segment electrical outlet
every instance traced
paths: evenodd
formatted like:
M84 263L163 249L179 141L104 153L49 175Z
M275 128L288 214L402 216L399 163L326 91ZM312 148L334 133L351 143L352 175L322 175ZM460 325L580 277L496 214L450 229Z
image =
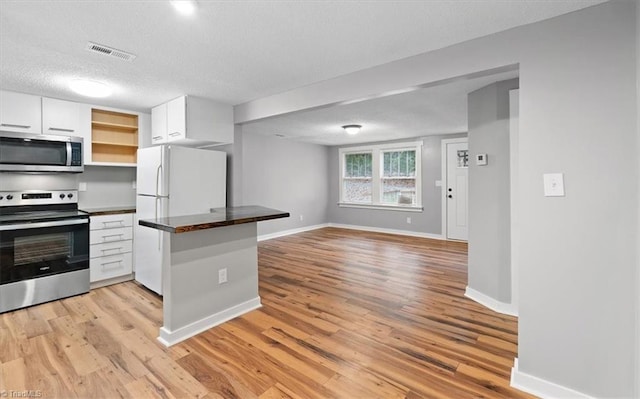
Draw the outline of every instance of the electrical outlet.
M412 222L411 217L407 217L406 219L406 223L409 224L413 223Z
M302 214L299 216L299 220L302 221L304 220L304 216Z
M79 182L78 187L78 191L83 192L85 192L87 189L87 183L85 182Z
M132 189L136 189L137 187L137 181L133 180L135 181L132 181Z
M221 284L225 283L228 281L227 276L227 269L225 268L221 269L219 269L218 274L218 283Z

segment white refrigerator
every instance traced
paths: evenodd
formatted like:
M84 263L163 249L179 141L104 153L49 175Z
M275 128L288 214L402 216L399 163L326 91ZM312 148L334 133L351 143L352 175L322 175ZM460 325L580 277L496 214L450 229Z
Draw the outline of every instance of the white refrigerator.
M153 219L194 214L207 213L213 208L226 207L226 152L214 151L169 145L162 145L137 150L137 182L136 215L137 219ZM169 248L165 248L163 234L170 233L138 225L136 220L135 231L135 280L162 296L162 263L169 260Z

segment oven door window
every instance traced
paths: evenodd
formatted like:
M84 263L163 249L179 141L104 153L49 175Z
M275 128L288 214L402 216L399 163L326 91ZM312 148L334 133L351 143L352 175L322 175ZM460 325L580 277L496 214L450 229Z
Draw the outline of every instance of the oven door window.
M88 268L89 264L89 240L88 223L62 226L0 231L0 285L12 282Z
M28 139L5 137L0 137L0 164L35 165L66 166L67 162L67 144L63 141L59 142L55 141Z

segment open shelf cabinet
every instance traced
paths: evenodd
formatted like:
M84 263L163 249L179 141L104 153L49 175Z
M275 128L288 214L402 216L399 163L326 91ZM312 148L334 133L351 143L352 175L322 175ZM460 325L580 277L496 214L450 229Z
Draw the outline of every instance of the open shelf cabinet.
M137 160L136 157L138 146L138 115L97 109L92 109L91 115L92 131L91 144L92 142L92 161L97 162L116 163L135 164Z

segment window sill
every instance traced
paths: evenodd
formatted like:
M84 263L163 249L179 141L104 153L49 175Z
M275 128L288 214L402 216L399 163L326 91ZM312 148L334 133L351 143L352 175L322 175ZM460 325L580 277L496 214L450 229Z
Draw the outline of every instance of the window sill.
M401 211L403 212L422 212L424 207L418 206L411 206L393 205L371 204L342 203L340 201L338 204L339 207L350 208L374 209L379 210Z

